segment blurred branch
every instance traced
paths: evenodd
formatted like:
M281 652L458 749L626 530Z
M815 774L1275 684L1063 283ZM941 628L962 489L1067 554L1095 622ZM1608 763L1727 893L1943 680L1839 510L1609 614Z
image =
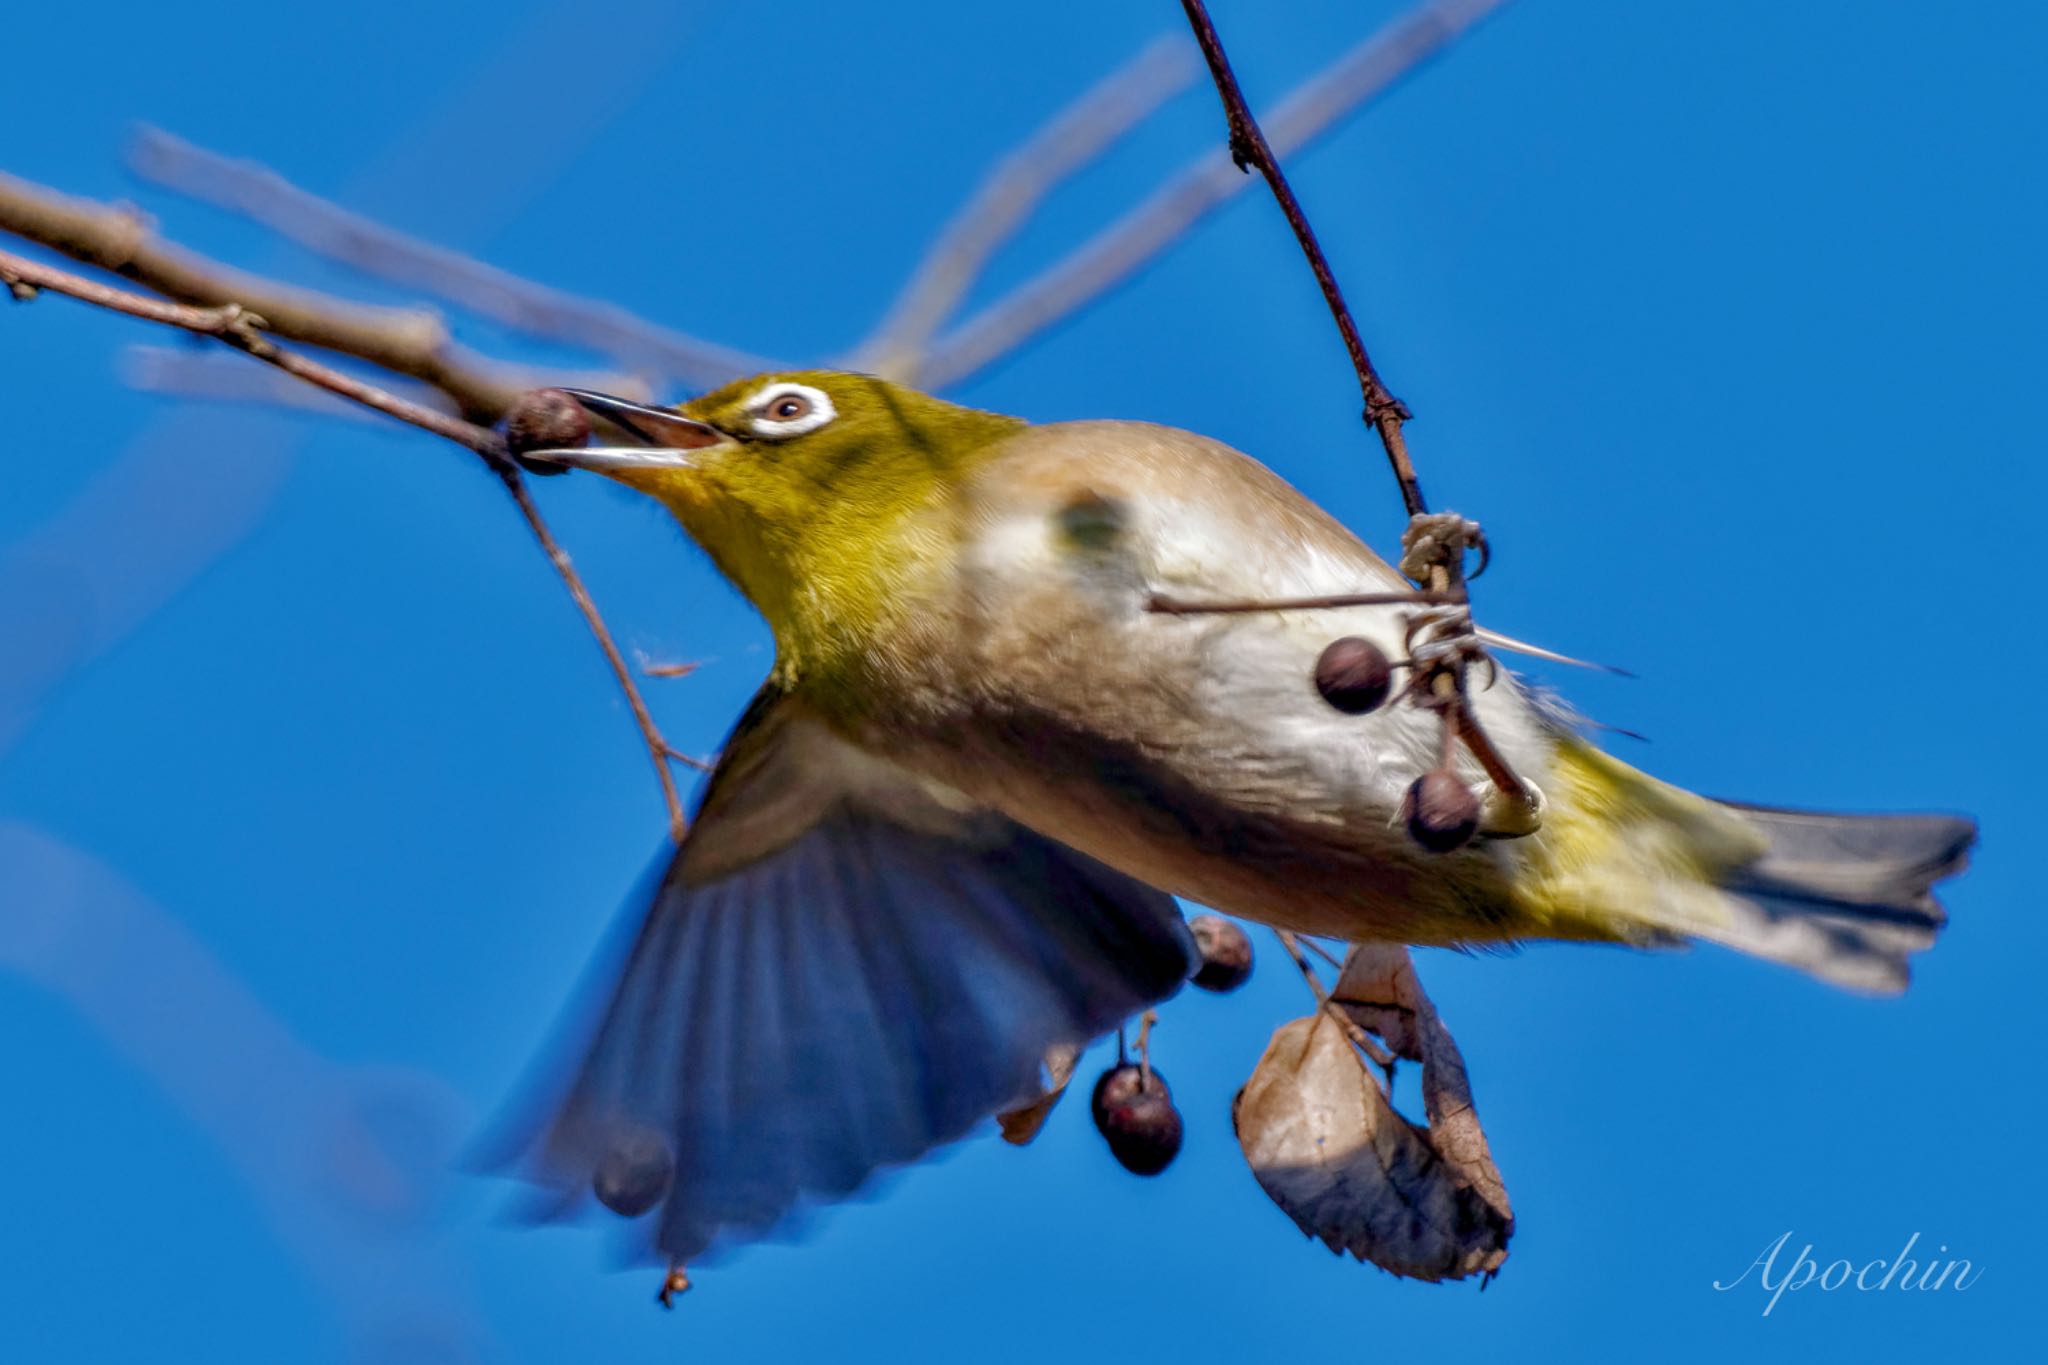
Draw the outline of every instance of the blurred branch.
M453 400L463 417L486 424L497 420L529 385L452 343L443 322L429 311L358 304L242 273L188 251L157 241L149 222L134 210L77 199L0 173L0 230L36 243L85 264L131 281L171 300L203 309L237 305L264 318L263 331L282 339L341 353L442 390Z
M368 274L440 298L531 336L591 348L630 368L704 387L778 367L775 362L658 326L608 302L588 299L516 276L456 251L428 243L343 208L302 189L262 164L223 156L156 129L144 127L131 147L128 164L138 176L182 195L238 213L320 255Z
M216 339L299 380L450 440L477 453L504 485L595 637L633 714L655 768L669 814L672 835L680 842L686 821L669 760L674 751L657 728L620 651L584 583L533 502L520 470L496 432L379 388L359 378L280 347L264 333L269 321L233 301L209 308L159 300L107 285L8 252L0 252L0 282L23 300L44 289L109 310Z
M919 381L932 336L952 315L995 251L1007 242L1057 184L1100 155L1191 82L1200 70L1186 36L1172 33L1155 40L1097 84L990 169L975 194L937 238L881 323L856 351L852 365L910 383Z
M222 359L144 349L130 377L156 390L302 407L333 395L433 432L478 453L498 474L596 637L656 765L674 831L682 830L681 806L667 762L678 753L662 739L598 610L535 507L499 436L487 429L540 380L536 372L485 358L454 345L441 318L429 310L366 305L249 275L156 239L151 224L134 209L79 200L0 174L0 228L170 299L168 305L11 256L15 278L218 340L274 367L231 380ZM995 167L966 207L944 231L861 352L863 359L937 390L957 383L1113 288L1245 185L1226 160L1205 156L1080 248L934 343L933 334L956 309L990 259L1060 181L1097 156L1186 84L1192 67L1183 38L1156 41L1070 106ZM264 167L220 156L158 131L145 131L131 155L139 175L244 215L318 252L379 277L411 285L524 332L601 351L629 364L698 384L772 366L772 362L655 326L616 307L546 287L390 229L302 190ZM1338 60L1285 101L1271 120L1273 147L1296 149L1428 59L1505 0L1428 0ZM282 339L363 361L399 382L382 386L280 347ZM620 375L578 381L611 392L646 393L643 384Z
M1208 154L1197 159L1158 191L1075 250L936 341L922 371L922 384L935 389L956 384L1000 359L1123 282L1248 184L1227 159ZM1438 53L1507 0L1428 0L1343 55L1281 102L1268 121L1268 137L1279 154L1298 150L1356 108L1379 95Z
M0 867L7 874L8 904L0 919L0 973L20 973L58 994L132 1063L226 1156L267 1213L284 1245L344 1311L375 1324L419 1324L449 1317L481 1346L482 1331L457 1262L442 1238L429 1235L435 1208L446 1198L460 1133L470 1124L458 1095L425 1073L407 1067L341 1067L311 1049L170 912L87 853L33 826L0 820ZM112 1173L116 1191L131 1174Z
M941 233L886 315L850 361L937 390L957 384L1113 289L1247 185L1226 161L1205 155L1096 236L953 330L935 337L991 259L1058 183L1095 158L1185 86L1194 68L1183 38L1158 39L1074 102L994 167L968 204ZM412 287L536 337L597 350L634 369L700 386L777 367L777 362L658 326L616 306L538 284L398 231L303 190L261 164L222 156L159 130L145 128L129 153L133 170L153 183L247 217L320 254L379 278ZM495 421L531 380L455 346L431 311L363 306L235 273L213 262L152 242L148 224L132 210L75 201L0 175L0 230L10 231L195 306L238 302L266 317L269 331L284 339L334 350L443 390L472 421ZM1298 149L1431 58L1506 0L1427 0L1300 86L1269 119L1272 144L1280 153ZM593 386L629 391L642 385L609 379Z

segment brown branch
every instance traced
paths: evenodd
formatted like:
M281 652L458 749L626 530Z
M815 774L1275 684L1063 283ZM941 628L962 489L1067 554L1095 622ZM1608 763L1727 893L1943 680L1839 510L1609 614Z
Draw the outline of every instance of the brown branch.
M1186 36L1176 33L1152 41L1136 56L1094 86L990 169L972 198L939 235L881 323L856 351L853 365L914 383L921 378L935 332L948 320L996 251L1015 233L1056 185L1104 152L1190 82L1199 70Z
M1402 437L1401 423L1412 414L1386 387L1368 355L1349 308L1319 242L1262 129L1248 107L1203 0L1181 0L1225 109L1232 162L1241 171L1257 168L1266 181L1310 265L1354 367L1365 405L1364 420L1377 428L1410 517L1428 511Z
M153 128L143 128L130 150L130 167L143 178L182 195L235 212L320 255L375 277L445 300L529 335L593 349L627 366L703 387L779 367L776 362L658 326L608 302L585 298L529 280L368 219L298 187L263 165L220 155Z
M663 737L591 595L534 504L519 467L501 455L492 465L591 630L638 727L652 761L667 812L672 840L680 845L687 828L687 819L668 759L682 756Z
M1152 613L1176 615L1243 614L1283 610L1319 610L1381 605L1456 605L1466 600L1462 592L1427 590L1329 595L1297 598L1255 599L1228 599L1198 602L1182 600L1155 593L1145 601L1145 610Z
M1343 964L1342 960L1315 938L1297 935L1297 943L1306 947L1323 959L1326 964L1341 971Z
M431 311L363 305L245 274L155 239L147 221L130 209L82 201L0 174L0 228L146 287L195 312L179 322L265 361L290 379L434 432L477 452L504 475L504 448L488 430L534 382L534 374L459 349ZM604 305L546 289L383 227L310 195L260 167L231 161L159 134L147 136L137 153L143 172L188 194L226 203L311 247L388 278L412 281L512 325L634 357L677 372L765 367L765 361L668 333ZM1245 183L1226 165L1206 158L1058 265L933 346L922 383L941 388L1026 342L1048 323L1092 300L1169 244ZM949 312L993 249L1027 215L1048 187L1156 105L1175 81L1170 62L1148 51L1019 151L1053 158L1038 169L1043 182L974 202L963 219L981 216L975 231L940 241L955 260L926 262L931 274L905 292ZM1417 9L1304 84L1276 113L1274 146L1298 147L1429 57L1505 0L1425 0ZM667 759L690 762L662 741L609 632L520 485L507 485L603 649L657 766L674 828L682 823ZM286 402L275 384L224 388L200 367L156 359L140 366L146 382ZM272 336L339 353L424 386L414 397L397 393L276 346ZM589 386L631 392L635 382L607 377ZM83 288L106 288L71 276Z
M660 733L605 622L578 573L533 502L518 465L509 458L501 438L491 430L376 387L359 378L278 346L263 332L268 321L235 302L206 307L156 299L105 284L7 252L0 252L0 281L20 298L43 289L112 311L217 340L302 381L462 445L479 455L503 484L591 630L631 710L656 770L674 836L679 842L687 824L668 758L673 751Z
M250 366L237 356L178 345L136 344L123 347L118 359L118 371L124 382L137 391L199 401L265 406L383 428L379 416L327 392L310 387L272 369ZM383 384L388 391L454 415L453 403L440 391L396 376Z
M1134 1048L1138 1055L1141 1078L1141 1088L1149 1088L1151 1081L1150 1046L1151 1033L1159 1018L1157 1010L1148 1008L1142 1014Z
M1300 937L1291 931L1274 929L1275 934L1298 968L1319 1009L1326 1014L1340 1027L1356 1048L1382 1070L1386 1094L1392 1099L1397 1059L1331 999L1314 968L1302 950ZM1327 952L1310 940L1312 946L1328 958Z
M1106 294L1166 250L1197 222L1246 189L1249 183L1227 160L1210 153L1196 159L1146 199L1051 266L1039 272L937 340L922 372L923 386L938 390L957 383L1008 355L1040 333ZM1350 113L1391 88L1508 0L1423 0L1415 8L1337 58L1282 101L1268 121L1272 145L1281 155L1300 150Z
M330 396L308 388L275 371L247 366L234 356L182 347L138 344L125 347L121 372L126 382L138 391L205 400L266 405L373 423L376 418ZM616 371L582 373L494 362L495 369L505 378L523 383L528 388L576 386L649 402L654 396L642 381ZM381 386L434 408L455 413L455 404L443 391L394 375Z
M664 744L664 755L671 760L681 763L699 772L708 774L714 770L716 762L704 760L680 750L671 745Z
M177 302L203 309L237 305L264 318L263 331L281 339L347 355L444 391L470 421L487 425L498 420L529 385L451 342L442 320L430 312L358 304L241 273L196 254L157 241L148 223L132 210L80 200L10 176L0 175L0 229L135 283Z

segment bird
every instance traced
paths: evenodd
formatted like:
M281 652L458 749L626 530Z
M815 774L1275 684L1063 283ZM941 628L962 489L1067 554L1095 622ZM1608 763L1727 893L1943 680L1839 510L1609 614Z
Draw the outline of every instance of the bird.
M1413 598L1414 585L1333 517L1250 456L1192 432L1132 420L1032 421L958 405L872 375L808 369L743 378L673 408L570 389L577 411L611 439L526 451L536 469L593 471L659 502L773 629L775 663L724 745L687 829L594 969L589 1004L500 1136L498 1155L539 1186L543 1213L567 1217L595 1200L640 1224L640 1245L674 1265L769 1234L1037 1094L1049 1049L1085 1044L1178 990L1198 963L1176 898L1300 934L1472 949L1548 938L1656 947L1710 940L1865 993L1895 993L1946 920L1932 888L1964 866L1976 827L1957 815L1837 815L1716 801L1664 783L1603 752L1564 708L1508 670L1471 670L1470 713L1541 806L1534 819L1489 801L1469 842L1426 848L1403 827L1403 797L1446 759L1440 714L1413 704L1348 715L1317 692L1317 661L1338 634L1402 660L1422 609L1397 599L1338 609L1170 613L1158 601L1282 601L1343 593ZM1484 773L1461 754L1456 775L1483 786Z

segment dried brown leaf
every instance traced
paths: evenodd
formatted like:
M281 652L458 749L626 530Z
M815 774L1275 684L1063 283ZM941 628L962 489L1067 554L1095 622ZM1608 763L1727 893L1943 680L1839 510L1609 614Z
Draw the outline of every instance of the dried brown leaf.
M1408 980L1414 980L1412 963L1405 948L1394 944L1366 943L1351 947L1330 997L1356 1023L1379 1036L1398 1057L1413 1061L1425 1061L1412 998L1421 988L1405 994L1398 988L1404 971Z
M1493 1161L1472 1098L1469 1077L1462 1055L1420 982L1408 950L1400 945L1371 943L1354 946L1330 998L1356 1022L1377 1033L1397 1054L1423 1063L1422 1092L1431 1143L1459 1178L1472 1186L1511 1228L1512 1212L1502 1178Z
M998 1114L998 1121L1003 1139L1014 1145L1026 1145L1035 1138L1072 1079L1081 1049L1070 1045L1061 1045L1048 1050L1045 1055L1046 1087L1038 1097L1026 1105Z
M1397 1274L1434 1281L1492 1272L1504 1262L1514 1219L1473 1109L1462 1059L1415 978L1404 949L1375 946L1356 951L1344 974L1353 996L1278 1030L1232 1110L1239 1139L1260 1186L1307 1234ZM1423 1088L1431 1126L1419 1127L1394 1110L1332 1009L1339 1008L1383 1037L1398 1053L1423 1062Z

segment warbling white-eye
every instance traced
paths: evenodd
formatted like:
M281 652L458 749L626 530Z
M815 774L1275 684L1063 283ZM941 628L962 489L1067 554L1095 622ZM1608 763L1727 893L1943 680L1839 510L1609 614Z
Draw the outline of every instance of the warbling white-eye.
M777 661L727 743L686 838L661 878L564 1094L518 1145L529 1171L573 1204L594 1187L620 1213L659 1208L648 1240L673 1261L768 1230L802 1201L846 1196L879 1167L908 1161L1038 1090L1040 1058L1052 1044L1084 1043L1182 986L1196 963L1175 896L1283 928L1353 940L1473 946L1544 937L1655 946L1710 939L1860 990L1896 991L1945 918L1930 888L1962 865L1975 829L1957 817L1822 815L1719 803L1659 782L1602 753L1508 674L1473 676L1470 703L1501 754L1545 796L1540 829L1433 853L1403 828L1403 795L1440 761L1440 719L1412 704L1348 714L1319 694L1313 675L1333 638L1358 637L1401 660L1409 606L1182 616L1146 610L1149 599L1283 599L1411 586L1345 528L1253 459L1193 433L1124 420L1039 425L951 404L862 374L799 371L739 381L671 411L583 393L576 399L637 443L550 451L533 457L601 473L661 501L773 627Z

